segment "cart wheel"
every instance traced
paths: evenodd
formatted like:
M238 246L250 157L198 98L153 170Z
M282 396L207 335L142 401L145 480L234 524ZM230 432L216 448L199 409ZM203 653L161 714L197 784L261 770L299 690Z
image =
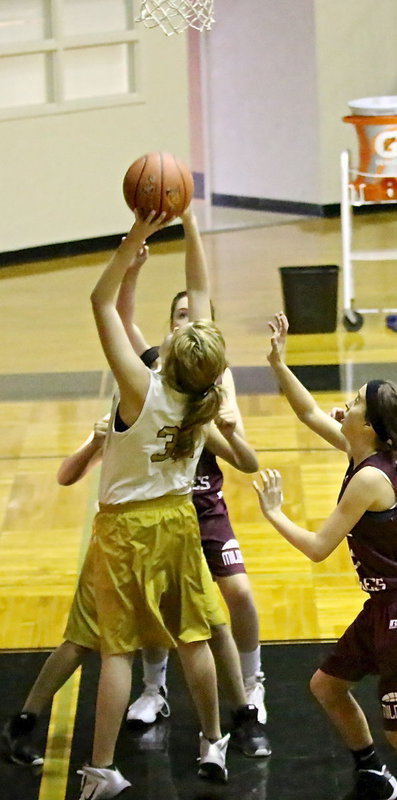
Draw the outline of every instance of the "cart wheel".
M358 312L353 310L348 310L343 317L343 324L346 330L351 332L358 331L363 325L364 320L362 315Z

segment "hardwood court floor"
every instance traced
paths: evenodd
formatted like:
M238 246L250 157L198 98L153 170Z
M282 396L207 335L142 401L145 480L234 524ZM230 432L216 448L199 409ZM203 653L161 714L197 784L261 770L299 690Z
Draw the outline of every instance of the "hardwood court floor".
M110 254L101 253L0 269L0 334L1 338L0 389L0 650L50 649L59 643L89 533L97 487L97 472L73 487L58 487L55 477L61 459L83 441L95 420L109 408L111 384L92 318L88 296ZM241 407L249 439L258 452L261 465L279 468L285 483L285 509L299 524L316 529L333 508L345 466L345 459L303 428L279 393L265 364L269 340L267 321L282 305L278 266L341 263L339 220L303 219L295 222L205 234L204 243L211 269L212 293L218 320L227 340L230 365L234 368ZM261 638L265 643L336 639L361 606L364 598L358 588L344 542L323 564L312 564L277 535L261 516L250 478L225 466L225 493L233 523L245 557L259 611ZM304 370L308 385L316 386L316 399L325 410L340 404L370 377L396 377L396 333L386 329L383 314L368 316L361 331L347 334L340 322L335 333L289 337L287 362ZM153 245L139 285L136 316L149 341L157 344L166 331L169 300L184 285L182 241ZM49 744L53 754L39 800L63 800L69 755L65 742L69 741L79 682L78 675L54 705ZM356 266L359 306L393 306L396 263L372 263ZM394 213L360 216L356 221L358 247L389 247L397 233Z
M2 347L0 382L1 414L0 507L1 516L0 561L0 647L55 646L61 635L93 509L97 478L95 474L72 488L57 487L55 476L60 460L85 438L94 420L107 409L111 392L106 365L97 337L88 297L109 253L96 254L0 269L0 328ZM343 456L303 429L295 419L264 368L268 343L267 319L282 306L278 266L291 264L340 263L339 220L304 219L293 223L204 235L204 242L210 264L215 308L228 344L229 360L245 393L238 396L249 437L259 453L261 465L279 466L286 483L286 510L303 523L315 526L331 511L344 467ZM264 640L336 636L362 601L343 545L323 564L314 566L275 535L260 515L250 479L226 468L225 494L248 563L261 617L261 635ZM375 370L391 377L395 368L396 333L386 329L382 314L367 317L359 333L347 333L339 322L336 333L289 337L288 360L291 365L326 365L321 379L328 390L317 395L325 410L340 402ZM151 342L158 342L166 330L169 299L183 284L183 245L182 241L153 245L151 257L142 274L137 303L137 320ZM392 304L393 296L392 262L357 267L357 291L365 304ZM395 231L395 216L389 213L356 220L361 246L384 246ZM335 385L335 364L340 376Z

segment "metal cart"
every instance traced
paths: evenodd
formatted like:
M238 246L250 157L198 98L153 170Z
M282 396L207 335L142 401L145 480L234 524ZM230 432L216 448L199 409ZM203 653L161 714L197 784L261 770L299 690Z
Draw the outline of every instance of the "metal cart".
M346 150L341 153L341 216L342 250L343 292L343 323L346 330L351 331L357 331L362 327L364 320L363 315L380 312L387 313L397 312L397 308L356 308L353 268L354 262L371 261L397 260L397 249L367 250L363 251L353 249L353 222L354 218L352 210L354 206L381 204L397 204L397 199L395 189L396 176L387 176L391 186L384 186L384 199L370 200L366 199L366 189L369 180L379 179L379 175L363 172L351 167L350 160L350 152Z

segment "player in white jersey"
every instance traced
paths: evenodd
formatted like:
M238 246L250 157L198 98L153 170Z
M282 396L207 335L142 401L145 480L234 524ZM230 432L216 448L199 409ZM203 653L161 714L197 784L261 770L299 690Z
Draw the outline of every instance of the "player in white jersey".
M163 217L155 218L154 212L145 220L138 217L99 280L91 296L92 305L102 346L118 385L119 402L113 411L104 456L100 495L100 510L95 517L93 535L95 596L100 634L102 663L99 682L93 751L91 765L83 767L80 800L92 797L114 797L130 784L114 766L114 749L130 695L132 655L136 647L176 645L201 724L199 774L204 777L226 780L225 756L229 737L221 735L215 666L207 641L210 637L209 607L218 605L211 578L201 553L201 545L196 513L191 498L191 483L205 437L204 427L219 411L223 392L215 382L226 366L224 341L220 332L210 320L209 294L207 284L191 283L191 300L194 322L173 336L164 355L162 375L156 376L144 365L131 346L116 307L117 295L124 275L144 246L147 238L163 226ZM125 474L121 474L112 455L113 449L124 458ZM132 473L130 463L133 459L142 471ZM137 455L137 445L142 446L142 460ZM141 434L145 427L148 438L144 443Z
M130 695L132 654L138 647L169 644L176 645L201 724L201 761L199 771L205 777L226 777L225 759L228 737L221 737L215 666L207 641L211 634L208 622L208 605L214 602L209 575L200 556L200 538L196 515L190 496L190 484L205 438L203 426L216 416L221 402L221 392L215 381L226 367L224 342L220 331L211 323L207 287L198 287L192 294L195 322L175 333L169 342L161 375L156 378L134 352L117 310L117 296L123 277L150 235L162 226L164 217L156 219L153 211L145 221L139 215L94 288L91 298L96 323L103 349L118 385L120 399L112 414L105 443L100 492L100 510L94 522L95 562L95 589L101 644L102 663L98 691L92 766L83 768L80 800L85 800L104 783L104 795L111 796L112 772L117 775L115 795L128 784L113 767L114 751L120 727ZM121 473L112 455L114 449L123 456L125 472ZM142 448L142 461L136 457L138 442ZM135 463L135 475L128 461L127 452ZM143 428L149 437L144 445Z
M99 638L93 581L94 569L94 546L92 541L87 552L64 635L65 640L47 659L20 711L8 720L3 732L3 743L9 759L14 763L30 766L37 766L43 763L43 757L37 750L31 736L36 727L40 714L50 703L54 695L82 662L89 649L99 650ZM265 733L254 719L247 720L248 713L235 644L219 606L209 609L208 621L212 632L211 644L222 678L223 687L233 713L231 735L233 744L248 755L260 754L267 755L269 751ZM206 446L238 469L250 472L257 471L257 461L254 452L235 430L236 421L227 404L223 404L215 424L211 424ZM69 485L80 479L101 459L110 414L96 424L92 433L83 445L63 461L58 472L58 481L63 485ZM189 209L183 216L186 244L186 282L193 288L201 284L207 272L196 221ZM136 440L140 463L150 435L141 425L140 440ZM146 260L148 248L144 247L128 272L135 273ZM145 466L148 479L146 490L153 489L149 484L151 466L150 462ZM114 468L119 471L120 452ZM128 436L124 441L124 446L128 446ZM116 487L116 501L120 486ZM123 297L126 288L123 280ZM116 484L120 483L116 474ZM252 708L248 712L253 717ZM235 718L238 711L239 719Z
M258 619L251 587L245 568L243 558L229 520L227 509L222 494L223 476L213 452L205 446L199 460L193 492L193 500L198 516L203 550L212 575L219 587L228 609L232 631L237 645L247 704L254 704L258 711L258 721L265 724L267 716L264 698L263 673L261 669ZM127 718L129 725L152 724L161 714L168 716L170 709L167 697L166 677L167 651L145 649L142 654L144 673L144 691L129 708ZM136 283L142 263L138 261L126 274L121 287L118 300L118 309L131 342L146 365L158 369L161 362L159 358L161 348L149 346L141 330L135 323L135 307ZM171 332L189 323L190 319L188 291L184 290L175 295L171 303L169 325ZM228 368L219 380L224 387L228 406L236 421L235 432L245 438L244 427L237 401L232 371ZM195 233L195 224L193 220L184 220L186 243L186 253L193 251L197 271L206 272L206 258L199 235ZM271 747L263 748L264 733L254 749L251 734L244 743L243 736L239 741L239 748L248 755L269 755ZM239 718L247 728L247 715ZM236 739L232 730L231 745L236 746ZM228 556L233 563L224 564ZM212 319L215 314L211 305Z

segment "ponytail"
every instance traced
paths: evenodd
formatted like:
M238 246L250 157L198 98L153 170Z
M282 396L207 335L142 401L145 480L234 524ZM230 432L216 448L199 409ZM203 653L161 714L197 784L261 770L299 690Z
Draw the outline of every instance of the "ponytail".
M184 415L172 457L176 460L193 455L195 444L199 436L202 425L206 424L217 416L222 402L223 390L221 386L216 385L216 381L226 368L225 342L221 333L213 322L200 320L185 326L174 333L164 365L163 371L166 381L173 389L186 395L186 405Z
M195 444L199 436L201 427L216 417L221 406L224 389L220 386L213 384L206 392L199 395L188 395L185 412L172 456L175 460L193 455Z

